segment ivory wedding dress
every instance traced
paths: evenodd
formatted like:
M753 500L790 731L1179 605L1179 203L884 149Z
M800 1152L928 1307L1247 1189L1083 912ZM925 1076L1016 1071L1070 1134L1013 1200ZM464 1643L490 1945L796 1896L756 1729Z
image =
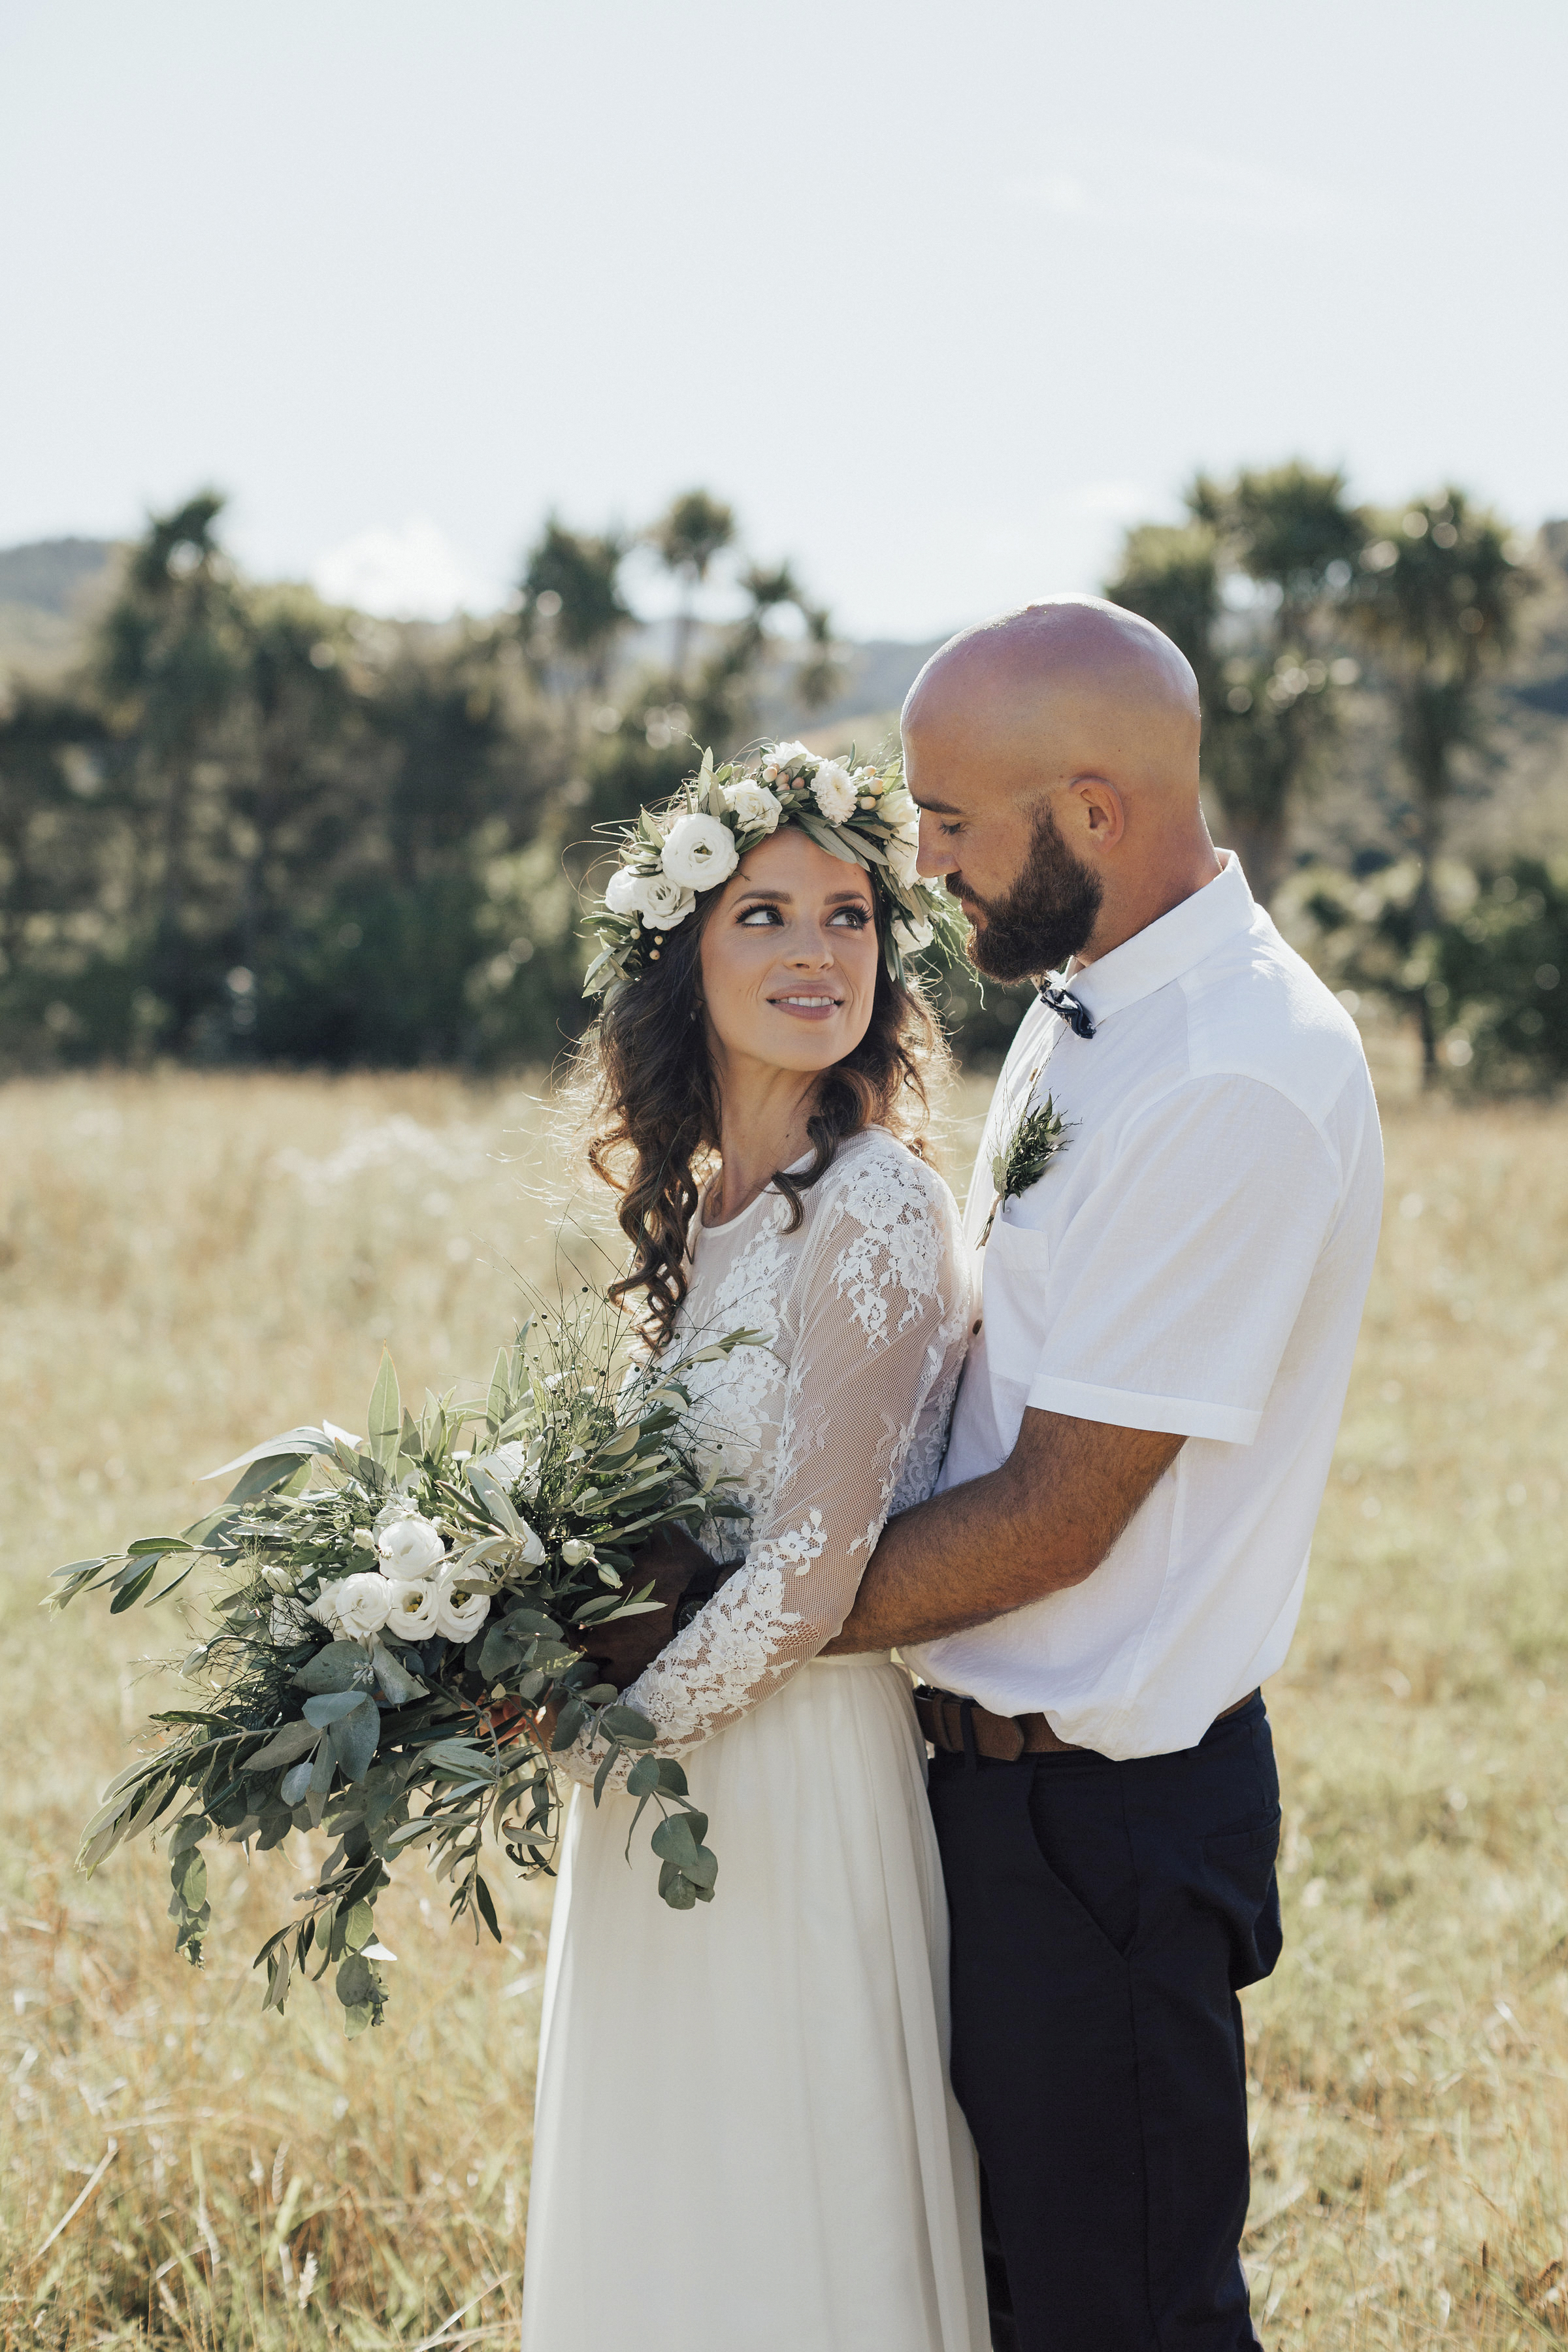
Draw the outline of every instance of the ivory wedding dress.
M772 1341L700 1369L703 1400L751 1514L728 1556L746 1560L626 1694L683 1762L720 1864L715 1900L677 1915L658 1901L649 1807L625 1857L634 1802L618 1789L573 1790L543 1996L522 2326L523 2352L563 2352L574 2343L635 2344L638 2352L980 2352L988 2344L974 2153L947 2083L947 1916L908 1677L884 1654L823 1661L889 1512L924 1498L935 1481L969 1325L968 1269L946 1186L884 1130L873 1129L845 1144L789 1234L787 1204L771 1191L722 1227L696 1230L680 1341L762 1328ZM567 1758L574 1780L590 1781L600 1758L584 1744Z

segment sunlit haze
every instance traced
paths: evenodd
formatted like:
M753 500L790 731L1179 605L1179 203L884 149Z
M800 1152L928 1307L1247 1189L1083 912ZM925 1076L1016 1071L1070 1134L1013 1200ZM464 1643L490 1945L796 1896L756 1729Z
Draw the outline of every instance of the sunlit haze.
M1247 0L1068 8L1046 0L872 5L869 0L581 0L577 3L274 0L265 10L175 0L10 0L0 16L0 179L7 232L0 545L68 532L114 536L207 481L232 493L229 536L247 565L380 610L437 613L499 603L548 509L582 526L644 522L675 491L700 482L733 502L756 554L789 557L848 633L925 636L1040 592L1097 586L1127 520L1171 514L1192 471L1300 455L1347 467L1356 496L1392 499L1454 478L1528 526L1567 509L1568 179L1562 154L1568 16L1557 0L1279 8ZM663 594L650 572L633 590L650 613Z

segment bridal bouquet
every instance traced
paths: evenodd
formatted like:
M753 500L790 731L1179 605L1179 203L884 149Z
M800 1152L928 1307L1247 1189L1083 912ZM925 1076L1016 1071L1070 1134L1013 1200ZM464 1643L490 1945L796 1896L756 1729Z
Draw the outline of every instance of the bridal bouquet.
M112 1612L172 1593L205 1561L219 1571L208 1633L180 1669L202 1696L156 1715L157 1743L114 1781L84 1832L78 1864L89 1874L121 1841L155 1827L167 1832L177 1945L198 1965L211 1917L202 1844L210 1835L265 1851L323 1828L331 1849L292 1919L256 1956L268 1971L265 2007L283 2010L294 1969L332 1967L350 2035L380 2021L386 1999L374 1908L399 1858L416 1846L451 1889L450 1909L500 1937L494 1903L479 1867L487 1826L524 1874L552 1868L561 1802L552 1758L587 1728L607 1743L594 1796L622 1753L649 1748L654 1728L604 1683L584 1650L595 1626L657 1606L636 1582L637 1547L659 1528L743 1516L699 1433L688 1373L759 1335L737 1331L672 1363L620 1367L611 1311L596 1302L528 1324L499 1356L487 1398L427 1397L417 1421L403 1409L394 1366L384 1357L363 1441L325 1423L269 1438L212 1475L241 1473L221 1507L179 1536L142 1537L120 1553L57 1570L56 1610L88 1590L108 1591ZM658 1810L659 1895L678 1910L712 1898L717 1865L679 1763L643 1752L630 1766L628 1791ZM548 1751L540 1727L551 1705L560 1710Z

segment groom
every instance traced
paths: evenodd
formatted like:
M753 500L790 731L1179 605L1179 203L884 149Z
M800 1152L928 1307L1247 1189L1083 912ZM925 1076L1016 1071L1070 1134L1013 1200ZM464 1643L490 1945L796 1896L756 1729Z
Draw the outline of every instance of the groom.
M903 709L906 780L921 810L921 867L960 898L980 970L1005 982L1061 971L1026 1013L999 1081L966 1214L984 1286L939 1493L887 1527L836 1650L900 1649L931 1685L918 1704L935 1754L930 1786L952 1909L952 2077L984 2164L993 2345L1005 2352L1228 2352L1255 2344L1238 2248L1249 2196L1240 1988L1268 1974L1279 1957L1278 1783L1260 1684L1283 1664L1294 1628L1378 1233L1383 1172L1376 1108L1356 1029L1253 900L1236 857L1213 847L1199 803L1197 687L1182 654L1147 622L1090 598L1031 605L952 640L924 667ZM1010 1145L1048 1095L1063 1139L1044 1166Z

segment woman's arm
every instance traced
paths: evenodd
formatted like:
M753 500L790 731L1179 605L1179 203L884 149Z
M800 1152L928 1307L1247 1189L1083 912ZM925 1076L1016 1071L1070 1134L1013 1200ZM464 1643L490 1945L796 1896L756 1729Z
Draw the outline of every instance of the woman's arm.
M773 1495L767 1512L752 1528L744 1563L623 1694L655 1726L660 1751L684 1749L710 1738L779 1688L833 1638L847 1615L932 1393L949 1387L967 1324L966 1271L951 1204L939 1182L916 1162L882 1157L853 1168L816 1209L803 1274L800 1320L786 1387ZM591 1780L602 1752L581 1741L563 1759L574 1777Z

